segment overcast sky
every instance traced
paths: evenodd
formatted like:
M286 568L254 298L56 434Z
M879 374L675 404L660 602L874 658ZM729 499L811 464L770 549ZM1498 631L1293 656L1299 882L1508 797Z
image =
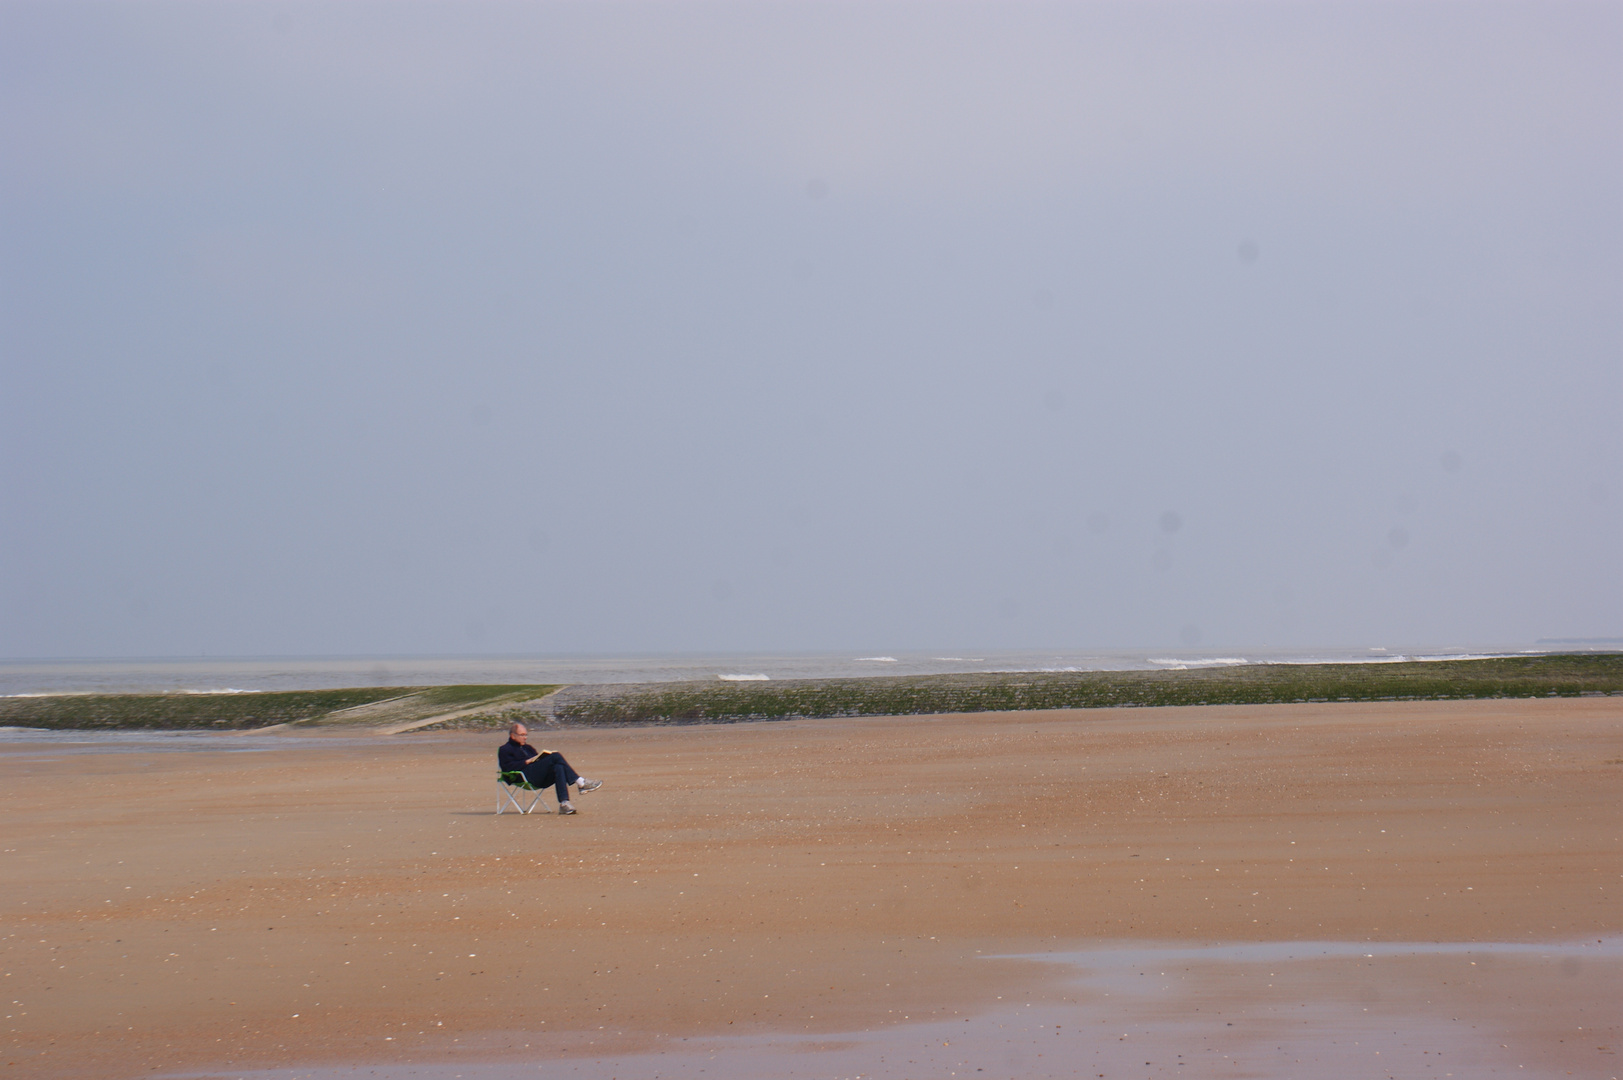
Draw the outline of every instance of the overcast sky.
M1623 12L1619 4L685 3L0 3L0 656L55 656L1361 646L1623 635Z

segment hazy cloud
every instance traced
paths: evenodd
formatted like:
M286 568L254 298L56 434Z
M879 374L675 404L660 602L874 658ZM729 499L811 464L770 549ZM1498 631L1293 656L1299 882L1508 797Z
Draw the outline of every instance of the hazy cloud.
M1623 634L1623 510L1614 494L1623 451L1620 9L1604 4L273 4L13 3L0 8L0 370L7 412L0 438L0 655L849 649L1519 641Z

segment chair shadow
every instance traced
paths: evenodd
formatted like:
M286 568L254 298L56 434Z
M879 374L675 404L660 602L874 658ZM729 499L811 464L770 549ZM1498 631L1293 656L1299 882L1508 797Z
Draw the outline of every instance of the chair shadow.
M499 816L493 811L477 811L473 810L463 811L448 811L450 816L466 816L484 817L507 816L555 816L555 810L538 807L531 814L525 815L509 809Z

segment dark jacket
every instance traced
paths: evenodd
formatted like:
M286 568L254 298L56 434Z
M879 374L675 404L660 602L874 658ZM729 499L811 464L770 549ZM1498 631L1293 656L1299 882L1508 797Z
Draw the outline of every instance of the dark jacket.
M499 771L522 771L527 760L538 752L536 748L521 744L510 739L498 749Z

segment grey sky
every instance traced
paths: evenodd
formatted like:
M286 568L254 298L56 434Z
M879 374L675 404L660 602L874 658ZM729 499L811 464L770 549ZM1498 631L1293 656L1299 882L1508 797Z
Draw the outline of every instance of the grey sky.
M0 606L0 656L1327 645L1502 642L1623 634L1623 7L1613 4L52 4L0 4Z

